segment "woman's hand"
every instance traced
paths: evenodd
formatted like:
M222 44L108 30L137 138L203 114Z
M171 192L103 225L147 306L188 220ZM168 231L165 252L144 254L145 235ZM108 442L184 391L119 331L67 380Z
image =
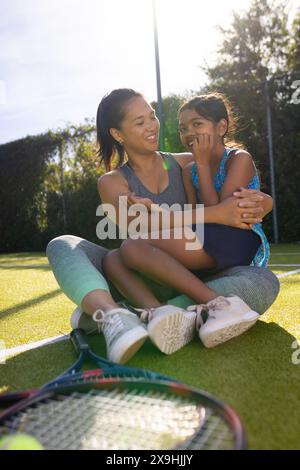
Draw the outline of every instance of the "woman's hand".
M128 207L129 207L135 204L140 204L144 205L147 209L149 212L151 209L151 205L154 204L152 200L149 198L147 198L136 196L134 192L129 192L127 195L127 201Z
M199 134L194 140L192 146L192 150L196 164L200 167L203 166L207 167L209 164L211 158L211 154L214 144L213 140L213 136L208 134Z

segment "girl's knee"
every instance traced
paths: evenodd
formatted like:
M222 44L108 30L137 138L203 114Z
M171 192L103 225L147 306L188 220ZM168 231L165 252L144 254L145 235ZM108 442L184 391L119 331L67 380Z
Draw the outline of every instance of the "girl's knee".
M142 258L145 253L147 249L147 244L146 246L145 240L141 239L136 240L126 239L122 244L120 248L120 255L123 262L129 267L134 268L138 268Z
M102 267L105 274L107 275L111 274L116 266L117 262L120 258L120 254L118 249L114 249L105 254L102 261Z

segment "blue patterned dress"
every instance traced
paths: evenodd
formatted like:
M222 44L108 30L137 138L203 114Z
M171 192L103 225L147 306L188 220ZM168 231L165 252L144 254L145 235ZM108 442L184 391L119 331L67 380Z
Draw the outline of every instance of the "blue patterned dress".
M262 224L255 224L252 230L261 238L261 243L255 256L251 263L252 266L266 267L268 264L270 253L270 248L265 234L262 228ZM239 150L235 148L225 148L225 149L220 165L219 169L215 175L214 180L214 184L215 190L219 193L225 180L226 176L226 169L225 164L232 152ZM199 182L196 163L194 163L191 170L192 182L197 194L197 198L199 203ZM247 188L248 189L255 189L260 190L260 185L259 178L257 172L256 172Z

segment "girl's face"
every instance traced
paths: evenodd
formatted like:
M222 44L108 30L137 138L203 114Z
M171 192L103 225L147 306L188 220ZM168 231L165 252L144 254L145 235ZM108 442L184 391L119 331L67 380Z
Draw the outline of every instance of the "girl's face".
M200 115L194 110L186 109L180 113L179 118L179 129L181 142L186 149L191 152L192 150L192 144L194 140L198 135L203 134L208 134L213 137L213 141L216 144L214 145L223 144L223 136L225 135L227 128L227 123L225 119L222 119L220 122L216 123L205 118Z
M128 153L132 152L141 153L150 153L158 149L159 135L160 124L154 110L148 102L143 97L135 97L128 102L125 109L125 116L121 124L121 130L111 129L110 131L114 138L122 142L122 144Z

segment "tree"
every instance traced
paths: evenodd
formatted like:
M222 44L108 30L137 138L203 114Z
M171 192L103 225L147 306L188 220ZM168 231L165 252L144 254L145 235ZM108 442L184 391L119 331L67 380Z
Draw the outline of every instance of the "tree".
M281 240L290 241L297 240L300 223L297 230L287 229L287 203L295 209L295 203L288 189L292 180L296 181L290 172L299 157L299 147L297 143L297 134L300 126L294 121L299 114L299 109L291 109L291 84L294 68L298 67L299 55L299 43L288 29L287 3L267 0L253 0L249 10L242 14L234 14L232 23L228 29L221 29L224 40L218 52L217 65L205 67L210 82L206 90L217 90L226 94L232 102L234 109L241 117L237 138L245 144L254 157L262 178L262 189L270 193L270 185L266 118L266 102L265 85L267 81L271 100L275 168L277 190L277 201ZM292 30L299 35L299 23L295 20ZM270 217L265 227L270 236L271 230ZM294 185L295 196L299 198L299 189Z

